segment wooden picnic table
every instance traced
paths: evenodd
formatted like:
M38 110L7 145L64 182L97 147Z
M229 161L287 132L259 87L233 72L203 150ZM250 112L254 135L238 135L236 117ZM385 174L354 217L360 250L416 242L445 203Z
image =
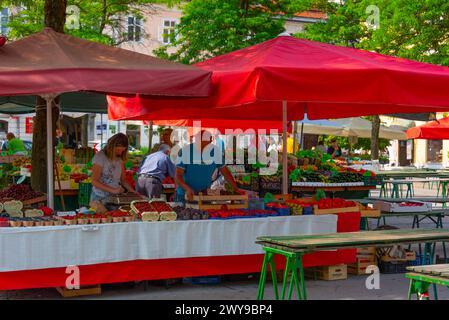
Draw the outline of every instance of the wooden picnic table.
M428 290L430 285L440 285L445 286L449 288L449 264L440 264L436 265L416 266L406 268L410 272L406 274L406 278L410 279L410 284L408 294L408 299L411 300L412 295L416 294L418 300L428 300Z
M339 233L315 235L270 236L258 237L256 243L260 244L265 253L261 273L257 297L258 301L263 299L268 266L270 267L272 280L276 299L280 299L277 284L275 260L274 257L278 253L286 258L286 265L284 273L281 296L281 300L285 298L285 292L289 275L291 273L291 277L287 299L291 299L294 284L299 299L307 299L302 258L304 254L318 251L376 246L377 247L390 247L394 245L402 244L425 243L425 256L431 257L431 261L433 261L434 250L436 242L449 241L449 229L433 229L429 230L417 229L401 229L397 230L368 231Z

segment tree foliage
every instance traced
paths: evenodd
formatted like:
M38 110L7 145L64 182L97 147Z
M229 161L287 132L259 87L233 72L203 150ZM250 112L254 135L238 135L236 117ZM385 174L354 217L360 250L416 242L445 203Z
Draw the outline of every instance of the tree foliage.
M268 40L275 37L284 31L284 19L288 14L309 8L312 0L286 0L280 1L264 0L260 1L246 0L230 0L226 1L218 0L192 0L183 8L184 14L171 38L171 44L155 50L157 56L185 63L195 63L217 55L224 54Z
M328 18L326 22L308 25L305 32L296 36L319 41L358 48L419 61L449 66L449 2L444 0L347 0L343 4L333 3L321 8L326 11ZM375 29L371 24L377 9L379 14L379 23Z
M127 40L126 19L129 15L134 16L143 20L145 16L149 16L155 12L155 4L165 4L172 6L180 3L180 0L67 0L67 9L71 6L76 6L79 10L79 28L72 28L66 25L64 32L81 38L115 46ZM2 0L0 6L7 6L20 7L20 10L15 10L10 18L8 26L10 30L8 36L13 39L17 39L39 31L44 27L44 6L45 0L12 0L8 1ZM68 10L67 14L69 18L73 14L78 16L78 12Z

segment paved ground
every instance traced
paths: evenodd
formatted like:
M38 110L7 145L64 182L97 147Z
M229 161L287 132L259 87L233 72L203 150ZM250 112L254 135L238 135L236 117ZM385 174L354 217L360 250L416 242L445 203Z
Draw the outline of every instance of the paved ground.
M257 279L255 277L244 281L225 281L217 285L195 285L179 283L167 287L151 284L146 292L142 283L117 285L103 288L103 294L98 297L87 297L83 299L132 299L153 300L162 299L177 300L202 299L223 300L237 300L255 299L257 291ZM365 285L367 276L349 276L347 280L329 281L316 281L310 280L306 281L309 299L324 300L332 299L381 300L395 300L406 299L408 287L408 283L403 274L396 274L390 275L380 274L380 289L368 290ZM28 290L4 292L0 292L0 299L61 299L60 295L53 289L41 289L37 290ZM412 218L389 218L386 223L402 228L411 228ZM415 189L415 196L436 196L436 190L420 189ZM440 299L449 299L449 290L441 287L438 291ZM268 285L266 289L266 299L274 299L272 287ZM433 228L436 226L431 222L423 222L420 228ZM449 226L449 217L444 220L444 227ZM375 223L371 220L371 227L375 229ZM437 250L437 254L441 254L441 245Z

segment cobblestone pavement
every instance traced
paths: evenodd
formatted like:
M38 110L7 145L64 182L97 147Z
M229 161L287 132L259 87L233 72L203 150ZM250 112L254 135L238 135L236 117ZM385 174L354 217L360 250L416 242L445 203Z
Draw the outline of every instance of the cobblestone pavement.
M247 280L233 281L225 281L216 285L196 285L180 283L167 286L151 283L145 292L143 283L133 283L104 286L101 296L84 297L81 299L132 299L155 300L159 299L182 300L196 299L237 300L255 299L257 291L257 275ZM325 300L323 299L343 299L368 300L372 299L387 300L398 300L407 299L408 281L403 274L380 274L380 289L368 290L365 285L368 276L355 276L349 275L347 280L326 281L306 280L309 299ZM63 299L55 289L34 289L36 290L0 291L0 299ZM387 224L403 228L411 228L412 218L388 218ZM435 195L437 191L420 188L414 191L417 196L430 196ZM449 299L449 290L441 286L438 290L439 299ZM266 291L266 299L274 299L273 288L267 284ZM421 228L435 228L433 222L421 222ZM445 217L443 224L446 228L449 224L449 218ZM441 246L438 246L436 254L442 256ZM375 221L370 221L370 228L376 228Z

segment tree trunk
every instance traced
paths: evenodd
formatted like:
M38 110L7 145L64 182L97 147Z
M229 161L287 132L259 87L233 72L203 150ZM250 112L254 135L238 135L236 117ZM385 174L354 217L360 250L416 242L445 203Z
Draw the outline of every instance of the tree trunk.
M33 136L32 159L32 171L31 182L32 188L36 191L47 192L47 172L46 119L46 102L42 97L37 97L36 102L36 115L33 122ZM50 27L57 32L63 33L66 19L66 12L67 0L45 0L45 26ZM55 133L56 123L59 116L59 109L54 105L52 109L53 113L53 129Z
M371 143L371 159L374 160L378 160L379 158L379 139L380 123L380 119L378 115L374 116L373 117L372 122Z
M45 26L51 28L57 32L64 33L64 27L66 20L66 14L67 0L45 0Z
M33 133L32 156L32 166L31 185L34 191L47 192L47 154L46 150L47 146L46 131L46 100L38 96L36 99L36 115L33 121ZM59 114L59 110L54 103L52 108L53 114L53 130L56 131L56 124Z

